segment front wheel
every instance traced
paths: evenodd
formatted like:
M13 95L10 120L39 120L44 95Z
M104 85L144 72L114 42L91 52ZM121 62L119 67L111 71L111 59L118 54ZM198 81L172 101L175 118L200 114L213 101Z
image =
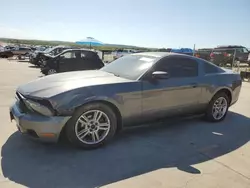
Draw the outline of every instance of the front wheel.
M66 135L70 142L77 146L79 146L85 149L92 149L97 148L108 142L115 134L117 127L117 121L116 116L112 109L108 106L104 104L100 103L91 103L93 104L88 104L78 109L70 120L66 126Z
M205 113L207 121L217 122L222 121L226 116L228 111L229 105L229 98L227 94L223 92L219 92L221 93L216 94L212 99L209 104L207 108L206 115Z
M49 69L47 73L47 75L51 75L56 73L58 72L54 69Z

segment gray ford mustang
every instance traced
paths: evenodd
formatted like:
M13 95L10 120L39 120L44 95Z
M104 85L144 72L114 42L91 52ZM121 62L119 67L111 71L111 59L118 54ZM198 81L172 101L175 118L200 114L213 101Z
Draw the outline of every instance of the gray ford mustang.
M16 90L16 102L10 109L11 120L15 119L19 131L41 140L46 141L56 141L63 132L71 143L86 148L95 148L104 144L114 136L117 131L121 130L124 126L146 122L169 116L184 115L205 114L206 119L212 122L217 122L223 120L226 116L229 107L237 101L240 93L242 81L240 75L228 70L218 67L211 63L201 59L190 56L172 53L158 52L151 52L147 53L138 53L124 56L116 60L99 70L79 71L59 74L47 76L21 86Z

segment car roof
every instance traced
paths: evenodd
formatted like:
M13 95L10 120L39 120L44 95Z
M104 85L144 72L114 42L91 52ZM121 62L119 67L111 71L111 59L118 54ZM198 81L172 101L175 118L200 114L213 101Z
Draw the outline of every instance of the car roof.
M62 52L75 51L84 51L95 52L89 49L67 49Z
M70 46L58 45L56 46L51 47L53 48L70 48Z
M166 52L142 52L138 53L130 54L132 55L136 55L147 56L158 57L158 58L170 55L172 53Z
M166 56L173 56L171 55L179 56L192 57L194 57L189 55L177 53L171 52L141 52L139 53L134 53L129 55L137 55L146 56L150 56L160 58L162 58Z

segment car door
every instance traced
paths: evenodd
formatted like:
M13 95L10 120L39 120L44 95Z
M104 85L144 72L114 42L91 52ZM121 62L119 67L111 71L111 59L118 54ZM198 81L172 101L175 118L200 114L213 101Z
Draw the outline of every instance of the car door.
M14 48L11 50L14 55L19 55L19 47L15 47L17 48Z
M75 66L75 69L80 70L89 70L91 65L91 62L89 52L87 51L81 50L83 51L79 51L79 57L77 54L78 59L77 57L77 62Z
M94 52L90 51L81 51L80 54L80 58L77 58L77 65L76 69L79 70L92 70L101 68L101 66L97 65L100 63L98 55Z
M73 71L74 69L74 64L75 64L77 60L75 56L75 53L72 51L67 51L63 53L62 53L59 58L58 65L58 72L62 72Z
M20 47L17 53L19 54L17 55L24 55L25 53L25 48Z
M199 65L197 61L191 58L183 56L168 56L156 63L151 72L147 73L150 74L155 71L163 71L168 73L169 77L166 79L147 79L143 81L143 89L142 98L143 114L145 118L160 118L170 115L168 116L179 114L191 113L195 113L198 108L199 99L201 96L201 87L199 87Z
M88 70L97 70L103 67L104 65L102 61L99 57L97 53L95 52L89 51L85 54L85 58L84 56L86 63L84 63L88 65L87 69L88 67ZM82 68L86 69L86 66L85 66Z

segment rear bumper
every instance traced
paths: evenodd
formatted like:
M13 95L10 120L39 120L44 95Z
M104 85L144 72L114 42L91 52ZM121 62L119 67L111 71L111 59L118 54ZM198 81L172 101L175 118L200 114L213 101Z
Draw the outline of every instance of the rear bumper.
M18 106L18 102L17 102L12 106L10 108L10 118L15 120L17 125L18 130L22 133L30 136L36 139L46 142L57 142L60 135L62 129L70 118L69 116L65 117L61 116L53 116L49 117L37 114L30 114L21 112L21 111Z
M238 100L239 98L242 86L242 82L240 79L236 84L235 82L232 93L232 98L230 106L234 105Z

